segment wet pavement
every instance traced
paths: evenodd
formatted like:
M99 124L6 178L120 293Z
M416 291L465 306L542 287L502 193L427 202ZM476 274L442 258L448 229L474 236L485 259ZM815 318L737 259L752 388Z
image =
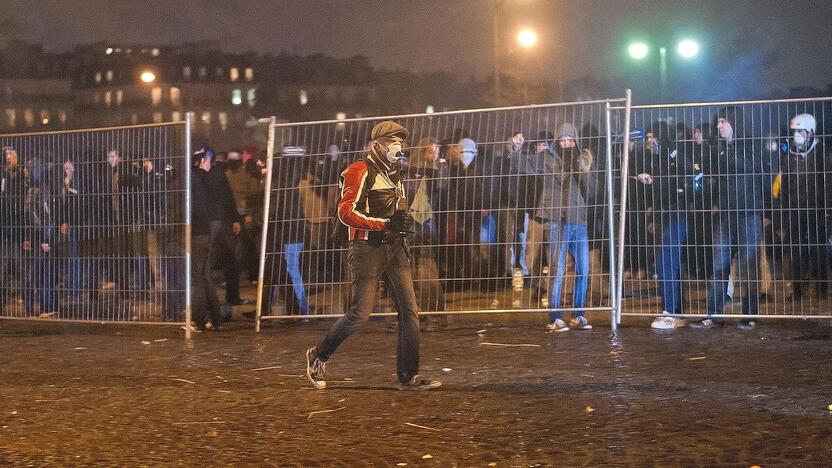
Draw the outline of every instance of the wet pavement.
M832 359L832 330L828 323L768 321L749 333L729 326L719 329L654 332L638 321L614 334L598 318L594 331L547 334L530 323L485 325L487 318L453 321L446 329L423 333L422 374L443 380L442 388L423 392L399 391L395 384L395 336L386 322L373 322L347 342L328 364L329 389L316 392L304 378L303 350L321 338L330 322L267 323L262 334L253 333L251 322L231 322L225 331L199 334L187 342L179 329L157 327L93 326L0 322L0 465L67 465L450 466L817 466L832 465Z

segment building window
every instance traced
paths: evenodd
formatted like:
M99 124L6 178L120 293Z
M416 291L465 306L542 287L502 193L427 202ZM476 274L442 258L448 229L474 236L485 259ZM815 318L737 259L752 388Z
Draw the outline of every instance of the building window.
M249 82L252 81L254 77L252 68L248 67L249 68L245 68L244 75L245 73L245 80Z
M173 111L171 114L171 120L175 122L179 122L181 119L181 113L178 111Z
M162 112L154 112L152 116L152 119L154 123L161 123L162 121Z
M218 78L223 78L224 76L224 69L221 67L217 67L215 70L215 76Z
M151 91L152 105L157 106L161 103L162 95L162 88L160 87L153 87Z
M254 107L256 103L256 88L252 88L247 90L247 98L248 106L250 107Z
M50 121L50 112L47 110L41 110L40 115L41 124L44 125L48 125Z
M95 93L93 97L93 103L96 104L96 105L101 103L101 94L99 93Z
M224 131L227 129L228 121L228 117L226 112L219 112L218 115L218 120L222 131Z
M199 69L199 78L201 79L205 79L207 76L207 69L205 66L201 66Z
M112 92L108 90L109 91L105 91L104 96L104 102L107 107L110 107L112 103Z
M123 90L119 89L120 90L116 90L116 105L118 106L122 105L123 101Z
M186 80L190 80L191 78L191 67L189 66L185 66L184 68L183 66L182 72L183 78Z
M231 67L229 71L230 81L234 82L238 81L239 77L239 69L235 67Z
M113 48L109 47L105 49L105 54L109 55L113 53Z
M151 51L151 55L155 57L160 55L160 50L157 48L153 48Z
M24 122L27 127L32 127L34 124L34 115L32 109L24 109Z
M8 127L15 127L16 125L16 109L6 109L5 112L6 123Z
M206 125L210 125L211 123L211 113L208 111L203 111L201 115L201 119L204 124Z
M234 89L232 92L231 103L236 106L238 106L242 104L242 93L240 89Z
M177 87L171 87L170 90L170 100L172 105L180 105L181 101L181 93L179 88Z
M131 116L131 124L136 125L134 124L138 124L138 115L134 113Z
M96 72L95 77L95 83L97 84L101 83L102 79L102 73L100 72Z
M106 81L108 82L112 82L113 80L113 71L111 70L107 70L105 76L106 74Z
M299 101L300 105L305 105L308 103L309 97L307 92L305 89L301 89L298 93Z
M60 110L59 109L58 115L59 121L61 124L65 124L67 121L67 115L66 111Z

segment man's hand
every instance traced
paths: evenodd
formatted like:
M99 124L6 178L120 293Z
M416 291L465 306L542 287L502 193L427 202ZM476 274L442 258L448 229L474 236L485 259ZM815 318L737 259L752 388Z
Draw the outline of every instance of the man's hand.
M651 185L653 181L653 179L651 175L646 173L642 173L635 176L636 180L641 183L647 185Z
M393 216L391 217L387 227L389 231L401 234L405 234L414 232L414 221L411 215L404 210L400 210L395 212Z
M70 227L68 223L63 223L62 225L61 223L59 230L61 234L65 236L68 235Z
M239 235L241 231L241 224L238 222L234 222L232 226L233 233L236 235Z

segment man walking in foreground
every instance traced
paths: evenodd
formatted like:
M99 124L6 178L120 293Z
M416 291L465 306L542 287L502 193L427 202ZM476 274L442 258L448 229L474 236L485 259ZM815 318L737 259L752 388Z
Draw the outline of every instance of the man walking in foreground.
M367 156L349 166L341 175L341 197L338 204L339 227L345 227L343 236L348 238L348 258L351 283L351 295L349 309L331 328L322 342L306 351L307 376L317 390L326 388L325 364L344 340L368 320L379 281L383 276L392 295L398 314L397 374L401 389L421 390L439 387L442 382L419 378L419 322L411 269L410 251L405 235L413 230L413 219L406 212L407 204L399 161L408 130L391 120L376 124L371 133L372 145Z

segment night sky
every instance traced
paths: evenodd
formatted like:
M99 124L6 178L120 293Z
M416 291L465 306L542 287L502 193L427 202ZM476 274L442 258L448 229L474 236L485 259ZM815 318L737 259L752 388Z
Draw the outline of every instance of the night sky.
M495 1L489 0L297 0L153 0L149 1L85 0L16 1L0 0L3 30L58 51L76 44L107 40L124 43L175 43L205 39L219 40L227 51L287 52L301 54L322 53L338 57L366 54L374 65L418 71L448 70L462 77L484 78L493 69L492 28ZM506 45L504 65L518 67L523 73L544 79L560 65L566 80L589 75L630 85L639 83L644 73L657 74L657 64L633 64L625 55L629 40L640 37L655 46L666 45L673 57L675 44L681 37L693 37L701 43L704 51L695 63L671 63L671 82L678 87L695 88L693 95L717 99L745 97L798 86L827 87L832 81L832 1L706 0L687 1L659 0L502 0L500 11L501 34ZM538 29L541 44L532 52L514 50L514 32L526 25Z

